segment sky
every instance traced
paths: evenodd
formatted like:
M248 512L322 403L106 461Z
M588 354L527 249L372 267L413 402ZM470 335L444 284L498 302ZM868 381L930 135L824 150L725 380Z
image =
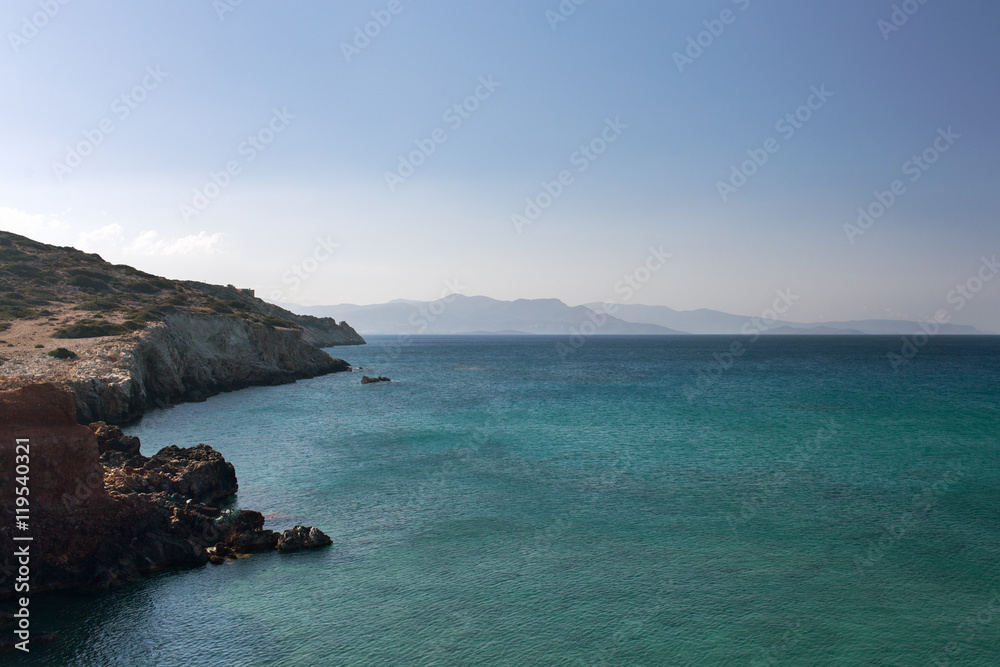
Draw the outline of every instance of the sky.
M499 298L559 298L572 305L598 301L716 309L754 317L772 305L779 290L797 297L784 318L799 321L937 318L1000 333L1000 279L991 258L1000 253L998 161L1000 154L1000 42L994 37L1000 6L973 0L704 1L511 0L243 1L7 0L1 10L0 229L80 249L160 275L254 288L265 299L309 305L434 299L451 292Z

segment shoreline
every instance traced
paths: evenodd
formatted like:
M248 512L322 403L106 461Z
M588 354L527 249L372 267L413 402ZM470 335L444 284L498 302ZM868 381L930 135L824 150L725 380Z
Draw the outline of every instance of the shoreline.
M306 332L300 329L277 328L236 318L176 312L142 330L125 336L71 341L74 358L56 359L33 350L15 355L0 366L0 389L12 389L39 383L53 383L73 393L78 422L135 423L148 410L188 402L200 402L216 394L257 386L273 386L353 369L348 362L334 357L305 340ZM344 344L365 344L360 343L349 340Z
M15 470L19 454L14 443L30 452L30 468L25 480L31 493L23 515L15 515L16 498L13 484L5 485L0 502L0 536L15 544L15 526L30 532L30 573L20 591L6 584L17 579L18 565L6 556L0 562L0 601L43 592L94 592L168 568L191 568L266 551L288 552L329 546L333 541L318 528L300 526L277 533L264 527L265 517L257 511L220 508L239 491L236 470L220 453L205 444L184 448L170 446L149 457L139 454L139 438L125 435L119 427L102 423L76 424L72 395L52 384L38 384L0 392L0 470Z

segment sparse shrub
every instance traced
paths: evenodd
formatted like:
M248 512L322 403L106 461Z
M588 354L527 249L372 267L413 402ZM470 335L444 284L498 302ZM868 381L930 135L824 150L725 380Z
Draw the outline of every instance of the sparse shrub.
M122 309L117 300L105 297L96 297L88 296L83 299L80 304L74 307L74 310L89 311L93 312L102 311L113 311Z
M262 319L262 323L267 326L283 328L296 328L295 324L286 320L277 317L272 315L268 315Z
M173 306L167 305L165 306L149 306L135 310L129 315L128 319L134 322L141 323L146 323L160 321L167 315L172 313L179 312Z
M32 265L20 263L9 263L0 266L0 270L10 275L25 278L38 279L46 273L41 269Z
M123 286L122 290L126 292L151 295L159 292L160 288L155 285L150 281L137 282L129 283Z
M129 333L131 330L120 324L86 319L59 328L52 335L53 338L60 339L69 339L90 338L121 335Z
M76 353L72 352L72 351L62 347L58 347L46 353L50 356L59 359L72 359L77 357Z
M75 275L67 281L69 285L75 286L86 290L90 290L98 292L110 292L111 288L108 283L100 279L85 275Z
M41 349L45 347L44 346L43 344L35 344L35 346L33 346L37 349Z
M104 282L112 282L116 279L111 274L85 269L69 269L67 272L70 276L83 276L103 281Z
M0 261L27 261L32 259L31 255L22 252L12 245L7 245L4 247L0 247Z
M34 317L36 314L32 309L12 303L11 304L9 299L5 299L4 302L0 302L0 320L11 320Z

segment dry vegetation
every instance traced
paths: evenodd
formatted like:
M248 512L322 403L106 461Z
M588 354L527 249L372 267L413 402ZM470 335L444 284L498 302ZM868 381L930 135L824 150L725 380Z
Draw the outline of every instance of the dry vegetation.
M297 328L302 326L333 325L334 321L295 315L265 302L231 285L225 287L158 277L125 265L111 265L99 256L71 248L46 245L0 230L0 355L14 352L44 355L58 346L76 350L94 338L126 335L139 330L173 312L191 312L238 318L272 327Z

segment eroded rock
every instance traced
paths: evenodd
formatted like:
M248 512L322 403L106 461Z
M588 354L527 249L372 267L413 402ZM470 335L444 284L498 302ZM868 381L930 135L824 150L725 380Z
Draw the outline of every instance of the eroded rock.
M277 550L280 552L292 552L304 549L313 549L328 546L332 544L332 539L317 528L313 527L296 526L295 528L286 530L277 540Z
M142 574L164 568L221 562L227 557L277 549L287 551L330 545L331 539L316 528L297 527L280 535L264 527L264 516L251 510L221 510L213 504L236 493L238 486L234 468L216 450L204 444L189 448L167 447L150 458L140 455L138 439L122 435L120 429L103 424L77 425L73 396L53 385L44 383L0 392L0 470L14 470L16 439L28 440L30 451L32 564L31 591L101 589ZM0 543L13 544L15 495L13 483L0 474ZM15 565L9 556L0 556L0 581L12 579ZM12 596L13 587L0 588L0 599Z

